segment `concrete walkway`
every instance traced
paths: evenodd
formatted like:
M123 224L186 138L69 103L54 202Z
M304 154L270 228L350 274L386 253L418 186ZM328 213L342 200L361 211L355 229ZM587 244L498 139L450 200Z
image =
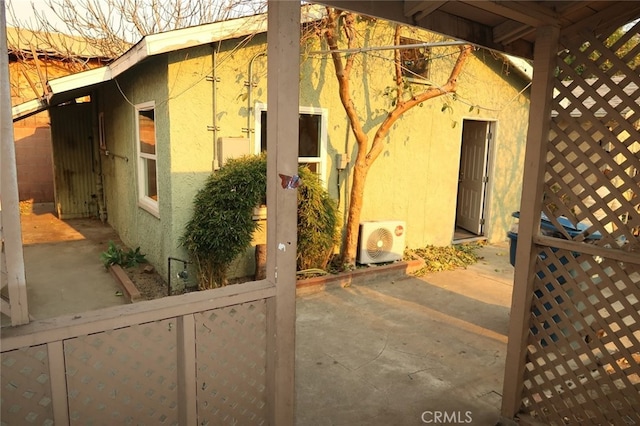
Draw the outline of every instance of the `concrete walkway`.
M385 281L334 289L297 298L296 383L298 425L385 425L460 424L495 425L499 417L504 369L513 271L508 262L508 247L487 246L481 250L486 259L467 269L431 274L421 278L406 277L392 282Z
M120 242L117 234L110 226L93 219L76 219L64 221L58 219L53 211L53 205L35 204L30 211L22 212L21 221L27 290L27 299L30 316L34 319L46 319L68 314L77 314L107 307L129 303L122 295L122 290L100 261L100 254L107 249L109 240ZM8 318L2 317L2 326L8 325Z

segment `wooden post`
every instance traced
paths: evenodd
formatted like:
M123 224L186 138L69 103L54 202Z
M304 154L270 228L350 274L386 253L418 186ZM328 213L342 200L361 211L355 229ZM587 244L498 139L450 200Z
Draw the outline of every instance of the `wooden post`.
M519 224L514 285L512 298L501 413L504 419L512 420L518 411L521 401L527 337L534 279L535 247L533 243L533 236L538 234L540 225L544 173L546 162L546 147L548 139L553 99L553 81L558 49L559 29L555 27L540 27L537 32L534 54L534 72L529 117Z
M4 242L0 255L0 269L6 272L9 300L9 313L12 325L25 324L29 322L25 273L19 209L19 201L13 127L11 108L10 85L8 64L6 26L6 8L4 0L0 0L0 65L0 237Z
M283 188L279 174L291 176L297 175L298 141L300 36L300 3L287 0L268 0L267 62L268 66L267 165L267 201L269 208L267 219L267 279L276 285L276 296L267 302L267 385L269 425L294 425L295 322L296 249L297 233L297 190L293 188Z

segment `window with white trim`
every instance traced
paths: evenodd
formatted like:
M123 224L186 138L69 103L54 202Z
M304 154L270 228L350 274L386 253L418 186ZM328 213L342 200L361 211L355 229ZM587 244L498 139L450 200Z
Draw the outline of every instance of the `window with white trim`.
M158 198L157 165L157 155L155 121L155 103L153 101L136 105L136 130L138 189L138 202L140 206L157 216L159 215Z
M299 144L298 163L306 166L320 177L321 181L325 182L327 134L328 116L328 110L324 108L304 107L300 107L299 112ZM256 152L262 152L266 151L267 143L267 104L256 104L256 136L255 140L256 148Z
M430 77L431 55L431 50L427 47L413 47L411 48L402 48L400 51L400 56L402 68L402 75L410 81L416 83L426 83ZM418 45L422 43L421 41L404 37L400 37L400 45Z

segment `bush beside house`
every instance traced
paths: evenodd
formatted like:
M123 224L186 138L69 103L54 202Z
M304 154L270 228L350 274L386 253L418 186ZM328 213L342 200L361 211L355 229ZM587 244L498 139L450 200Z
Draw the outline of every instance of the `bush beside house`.
M236 159L231 159L219 170L208 178L203 188L199 190L194 199L192 217L187 224L181 242L194 262L197 272L199 289L216 288L227 284L229 268L236 258L250 247L254 233L259 226L259 222L253 219L253 209L266 202L266 154L256 156L246 156ZM335 201L331 199L314 173L302 165L299 169L300 184L298 188L298 229L297 264L299 269L325 268L338 241L338 213Z

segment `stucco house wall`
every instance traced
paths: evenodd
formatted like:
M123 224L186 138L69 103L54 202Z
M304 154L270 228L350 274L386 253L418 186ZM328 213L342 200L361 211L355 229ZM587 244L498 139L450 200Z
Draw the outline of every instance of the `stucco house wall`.
M385 149L369 172L361 220L399 219L407 221L406 245L413 248L427 244L446 245L451 243L455 224L459 165L463 123L465 119L490 121L494 123L494 133L489 152L489 182L487 216L485 235L490 242L503 241L512 219L510 214L519 207L529 102L527 91L520 93L529 83L506 65L503 58L494 56L486 50L478 50L465 66L459 80L456 100L451 97L433 99L405 113L388 134ZM337 84L330 56L309 56L302 65L301 106L307 99L320 105L332 105L329 120L328 177L329 189L335 197L337 173L332 164L334 153L345 152L355 158L354 139L339 101ZM389 107L389 98L383 95L385 88L391 85L393 76L392 59L393 51L379 51L362 60L363 66L353 68L351 81L354 102L361 114L369 116L364 126L371 141L378 126ZM434 49L431 56L449 55L433 62L431 82L445 84L456 57L450 48ZM391 27L376 26L375 36L380 45L390 45L393 39ZM438 35L418 30L407 30L409 38L431 42L443 41ZM349 188L343 180L341 198L343 206ZM441 110L446 102L452 109ZM314 48L320 51L323 47L319 43Z
M104 114L106 148L110 155L102 154L108 220L128 246L140 248L159 271L166 275L167 256L188 258L178 242L191 213L193 197L214 168L214 161L219 154L216 141L220 138L249 138L252 154L259 148L259 108L266 108L266 34L256 34L249 40L234 39L173 51L145 60L102 87L96 94L98 112ZM466 119L491 121L494 134L490 149L489 191L485 235L489 241L503 241L511 219L511 211L518 210L528 110L527 81L514 72L506 72L504 61L484 51L477 51L466 65L459 81L458 98L434 99L409 111L394 125L385 142L385 150L369 172L362 220L397 219L407 221L406 245L413 248L429 244L448 245L453 239L462 129ZM301 58L301 98L295 101L303 108L324 109L327 119L326 153L322 170L327 188L343 210L348 203L349 167L339 172L336 168L335 154L345 154L354 159L354 139L338 96L337 83L330 57L326 54L308 53ZM393 50L362 56L362 67L354 67L351 81L354 99L371 139L389 107L389 99L383 92L392 82L393 70L390 61ZM138 206L135 119L135 104L154 101L158 164L159 213L155 215ZM455 57L449 53L448 57L432 69L431 81L445 83ZM253 274L252 248L231 272L235 277ZM375 34L378 43L392 44L391 28L378 25ZM312 39L305 52L322 51L324 44ZM412 32L409 36L427 41L435 40L433 35ZM255 241L265 238L263 226ZM443 111L444 103L452 106Z
M172 214L171 189L171 174L163 172L158 174L158 186L159 212L157 216L139 206L137 186L136 114L134 105L155 100L157 154L159 171L170 170L170 153L169 138L171 122L167 103L162 101L167 99L167 56L158 56L151 59L119 77L115 82L111 82L98 93L98 112L104 114L106 151L101 154L108 222L118 233L125 244L132 248L139 247L149 261L161 272L165 272L164 265L169 254Z

